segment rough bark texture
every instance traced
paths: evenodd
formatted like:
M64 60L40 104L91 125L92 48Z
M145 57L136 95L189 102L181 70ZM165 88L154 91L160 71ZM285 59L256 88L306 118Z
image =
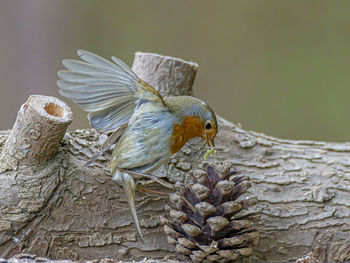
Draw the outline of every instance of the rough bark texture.
M53 263L73 263L77 261L64 259L58 260L51 260L47 258L39 257L34 256L36 255L24 254L19 254L17 255L12 257L6 260L7 259L0 258L0 263L44 263L48 262ZM87 260L86 263L135 263L135 261L121 261L110 258L100 258L102 259ZM294 262L295 263L318 263L318 261L313 258L312 253L308 253L310 254L306 255L299 259ZM161 260L151 259L146 259L146 258L141 261L143 263L179 263L181 262L177 260L165 259Z
M27 102L23 104L18 113L16 121L11 132L0 132L0 143L2 147L2 151L0 155L0 235L1 253L7 254L11 248L11 244L3 246L11 238L16 241L15 235L20 235L26 230L26 235L31 234L41 217L47 213L47 209L50 205L59 196L54 195L56 188L60 186L66 161L66 154L62 152L59 154L56 152L61 151L60 143L65 134L66 130L72 119L72 113L69 107L63 102L53 97L37 96L30 96Z
M107 136L90 129L67 133L54 157L43 162L28 163L23 161L26 165L10 168L0 174L0 256L7 257L22 252L34 254L54 259L74 259L111 258L128 260L133 259L175 257L174 248L168 244L159 219L159 215L164 215L164 205L167 201L165 197L136 194L136 205L146 244L142 245L138 239L132 221L124 193L119 185L111 179L111 175L107 166L110 154L106 154L90 167L84 167L84 164L98 149ZM256 195L259 200L255 210L261 212L261 221L257 227L261 230L260 242L251 261L287 262L311 252L321 262L344 262L350 259L350 143L332 143L309 141L295 141L279 139L254 132L245 130L219 117L219 131L216 141L217 155L211 160L231 162L243 174L249 175L254 183L249 192ZM178 90L166 85L168 79L174 80L183 78L187 71L185 62L179 65L180 70L170 70L179 60L166 57L137 54L134 69L150 84L160 89L170 89L168 94L179 94ZM172 182L189 180L188 173L202 166L202 159L205 149L201 148L200 140L193 139L177 154L169 161L168 165L154 174ZM3 130L0 134L0 146L4 151L10 147L12 133ZM185 90L180 94L192 94L191 88L195 72L188 82ZM148 186L157 190L166 191L162 186L152 183ZM157 71L150 71L146 64L157 65ZM36 154L27 154L21 160L26 158ZM194 66L188 70L196 71ZM24 139L29 136L24 132Z
M55 263L73 263L77 261L64 259L58 260L51 260L47 258L39 257L34 256L36 255L24 254L19 254L17 255L12 257L8 259L4 259L0 258L0 263L44 263L48 262ZM123 262L118 260L106 257L106 258L87 260L84 262L89 263L135 263L135 261L123 261ZM158 260L148 259L144 259L143 258L142 263L180 263L180 261L174 260ZM304 263L314 263L312 262L301 262Z
M58 150L60 141L63 139L66 129L72 120L72 113L69 107L63 102L53 97L47 97L35 95L29 97L28 101L22 106L18 113L16 121L5 145L0 155L0 173L13 169L17 170L18 167L29 165L39 165L51 160Z
M150 84L162 94L162 96L171 96L188 95L193 96L193 90L192 88L198 68L198 64L196 63L185 61L181 59L150 53L136 52L134 62L132 68L133 70L141 79Z

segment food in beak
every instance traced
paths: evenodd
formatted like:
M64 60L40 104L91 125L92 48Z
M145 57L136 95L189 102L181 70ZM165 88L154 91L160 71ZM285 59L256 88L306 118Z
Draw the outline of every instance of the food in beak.
M206 159L211 155L215 155L214 143L213 143L212 139L208 136L206 136L206 143L208 143L209 147L209 148L205 154L203 158L204 160L208 160Z

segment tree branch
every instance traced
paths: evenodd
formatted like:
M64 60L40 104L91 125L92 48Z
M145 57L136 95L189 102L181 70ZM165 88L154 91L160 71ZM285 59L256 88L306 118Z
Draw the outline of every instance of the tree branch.
M22 252L34 254L54 259L86 259L110 257L125 260L150 258L176 257L173 246L168 245L158 216L165 215L164 206L167 201L166 197L137 194L136 204L146 244L138 241L123 191L117 183L111 180L111 175L107 165L111 153L106 154L90 167L84 167L85 162L97 151L107 136L90 129L66 133L63 141L59 143L63 129L58 133L48 152L34 142L27 148L23 147L33 132L17 132L27 125L34 128L37 122L23 117L21 122L10 131L0 132L1 161L0 190L0 256L7 257ZM323 262L344 262L350 259L350 143L336 143L284 140L245 130L219 117L219 131L216 141L217 154L212 160L231 163L243 174L249 175L254 184L249 191L257 196L259 200L255 210L262 215L258 227L261 231L261 240L254 252L253 261L284 262L295 259L312 251L315 258ZM154 54L136 53L133 69L143 79L155 87L164 95L192 94L192 86L197 68L196 64ZM198 139L193 139L161 169L154 174L173 182L189 180L189 174L203 165L202 160L205 151ZM27 149L24 157L9 162L7 158L22 157L12 153L9 144L17 146L16 151ZM146 187L159 191L167 191L163 186L151 183ZM41 136L51 136L48 128ZM66 109L61 102L56 102L61 108Z

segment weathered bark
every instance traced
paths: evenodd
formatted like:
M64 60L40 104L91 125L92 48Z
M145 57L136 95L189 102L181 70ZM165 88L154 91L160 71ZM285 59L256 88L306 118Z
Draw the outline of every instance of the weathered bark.
M30 96L27 102L23 104L18 113L16 121L11 132L1 132L0 137L0 143L3 147L0 156L0 252L5 255L10 252L19 235L30 235L53 202L60 197L55 195L55 191L59 187L63 177L66 161L66 153L61 151L60 143L65 134L66 130L72 119L72 113L69 107L63 102L53 97L37 96ZM12 239L13 244L6 242Z
M132 68L139 78L150 84L162 94L162 96L166 96L193 95L192 85L193 85L198 68L198 64L196 63L185 61L181 59L171 57L163 56L157 54L151 53L136 52L134 62Z
M9 170L0 174L0 256L7 257L22 251L28 253L55 259L87 259L111 257L117 259L124 259L162 258L166 256L175 256L173 247L168 245L159 218L164 212L165 197L136 194L136 204L142 228L146 241L145 246L138 240L123 191L117 183L111 180L111 175L107 166L110 154L106 154L90 167L84 167L85 162L96 152L106 136L90 129L67 133L56 155L45 163L22 166L14 170ZM261 213L261 221L257 227L261 230L261 239L252 259L256 261L267 261L284 262L295 259L312 251L314 256L322 262L343 262L350 259L350 143L332 143L309 141L295 141L279 139L243 129L219 117L219 131L216 141L217 155L211 160L231 162L243 174L249 175L254 183L249 193L257 195L259 201L255 210ZM137 54L134 68L140 76L160 90L168 88L167 79L182 79L189 69L195 72L196 66L191 66L186 70L187 63L181 60L171 63L172 58L158 56ZM202 165L202 158L205 151L198 140L194 139L169 161L168 165L155 173L171 182L185 181L189 178L188 174ZM11 132L5 131L0 133L0 147L5 148L4 143ZM192 94L192 80L187 80L186 90L174 94ZM138 64L156 64L157 71L149 72L149 68ZM153 182L149 187L162 191L166 190ZM160 60L154 63L154 57ZM174 64L179 69L173 70ZM152 78L145 78L148 73ZM141 63L137 60L143 58Z
M36 257L35 255L25 254L18 254L6 260L1 258L0 259L0 263L54 263L73 263L77 261L64 259L58 260L54 260L46 258L40 257ZM107 258L93 259L85 261L87 263L135 263L135 261L123 261L123 262L118 260L106 257ZM148 259L144 259L140 262L145 263L180 263L180 261L174 260L158 260ZM302 263L315 263L313 262L306 261L308 262L303 261ZM302 262L297 262L300 263Z
M77 261L71 260L67 260L63 259L59 260L52 260L47 258L39 257L34 256L36 255L24 254L18 254L8 259L4 259L0 258L0 263L49 263L47 262L54 263L73 263ZM95 259L86 261L86 263L135 263L135 261L120 261L115 259L109 258L101 258L99 259ZM312 253L308 253L310 254L304 256L301 258L297 259L294 263L319 263L313 258ZM161 260L147 259L143 259L143 260L139 262L146 263L179 263L181 262L177 260L165 259Z
M18 113L16 121L4 147L0 155L0 173L20 167L31 165L39 165L51 160L58 150L59 144L65 134L66 130L72 119L72 113L69 107L63 102L53 97L47 97L35 95L29 97L28 101L22 106Z

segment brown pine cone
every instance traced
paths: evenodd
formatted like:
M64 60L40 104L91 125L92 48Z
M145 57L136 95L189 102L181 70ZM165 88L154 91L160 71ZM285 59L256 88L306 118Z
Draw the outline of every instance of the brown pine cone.
M169 244L175 244L177 252L190 256L193 262L229 262L250 256L253 250L253 246L257 245L259 237L259 231L253 228L253 222L258 220L259 216L252 214L243 214L242 210L257 203L257 198L250 198L242 200L237 200L251 185L249 176L234 176L235 172L229 172L229 168L221 172L216 171L213 167L208 165L206 171L197 170L192 175L194 183L190 185L177 184L178 191L170 195L170 220L165 220L164 230L168 237Z

